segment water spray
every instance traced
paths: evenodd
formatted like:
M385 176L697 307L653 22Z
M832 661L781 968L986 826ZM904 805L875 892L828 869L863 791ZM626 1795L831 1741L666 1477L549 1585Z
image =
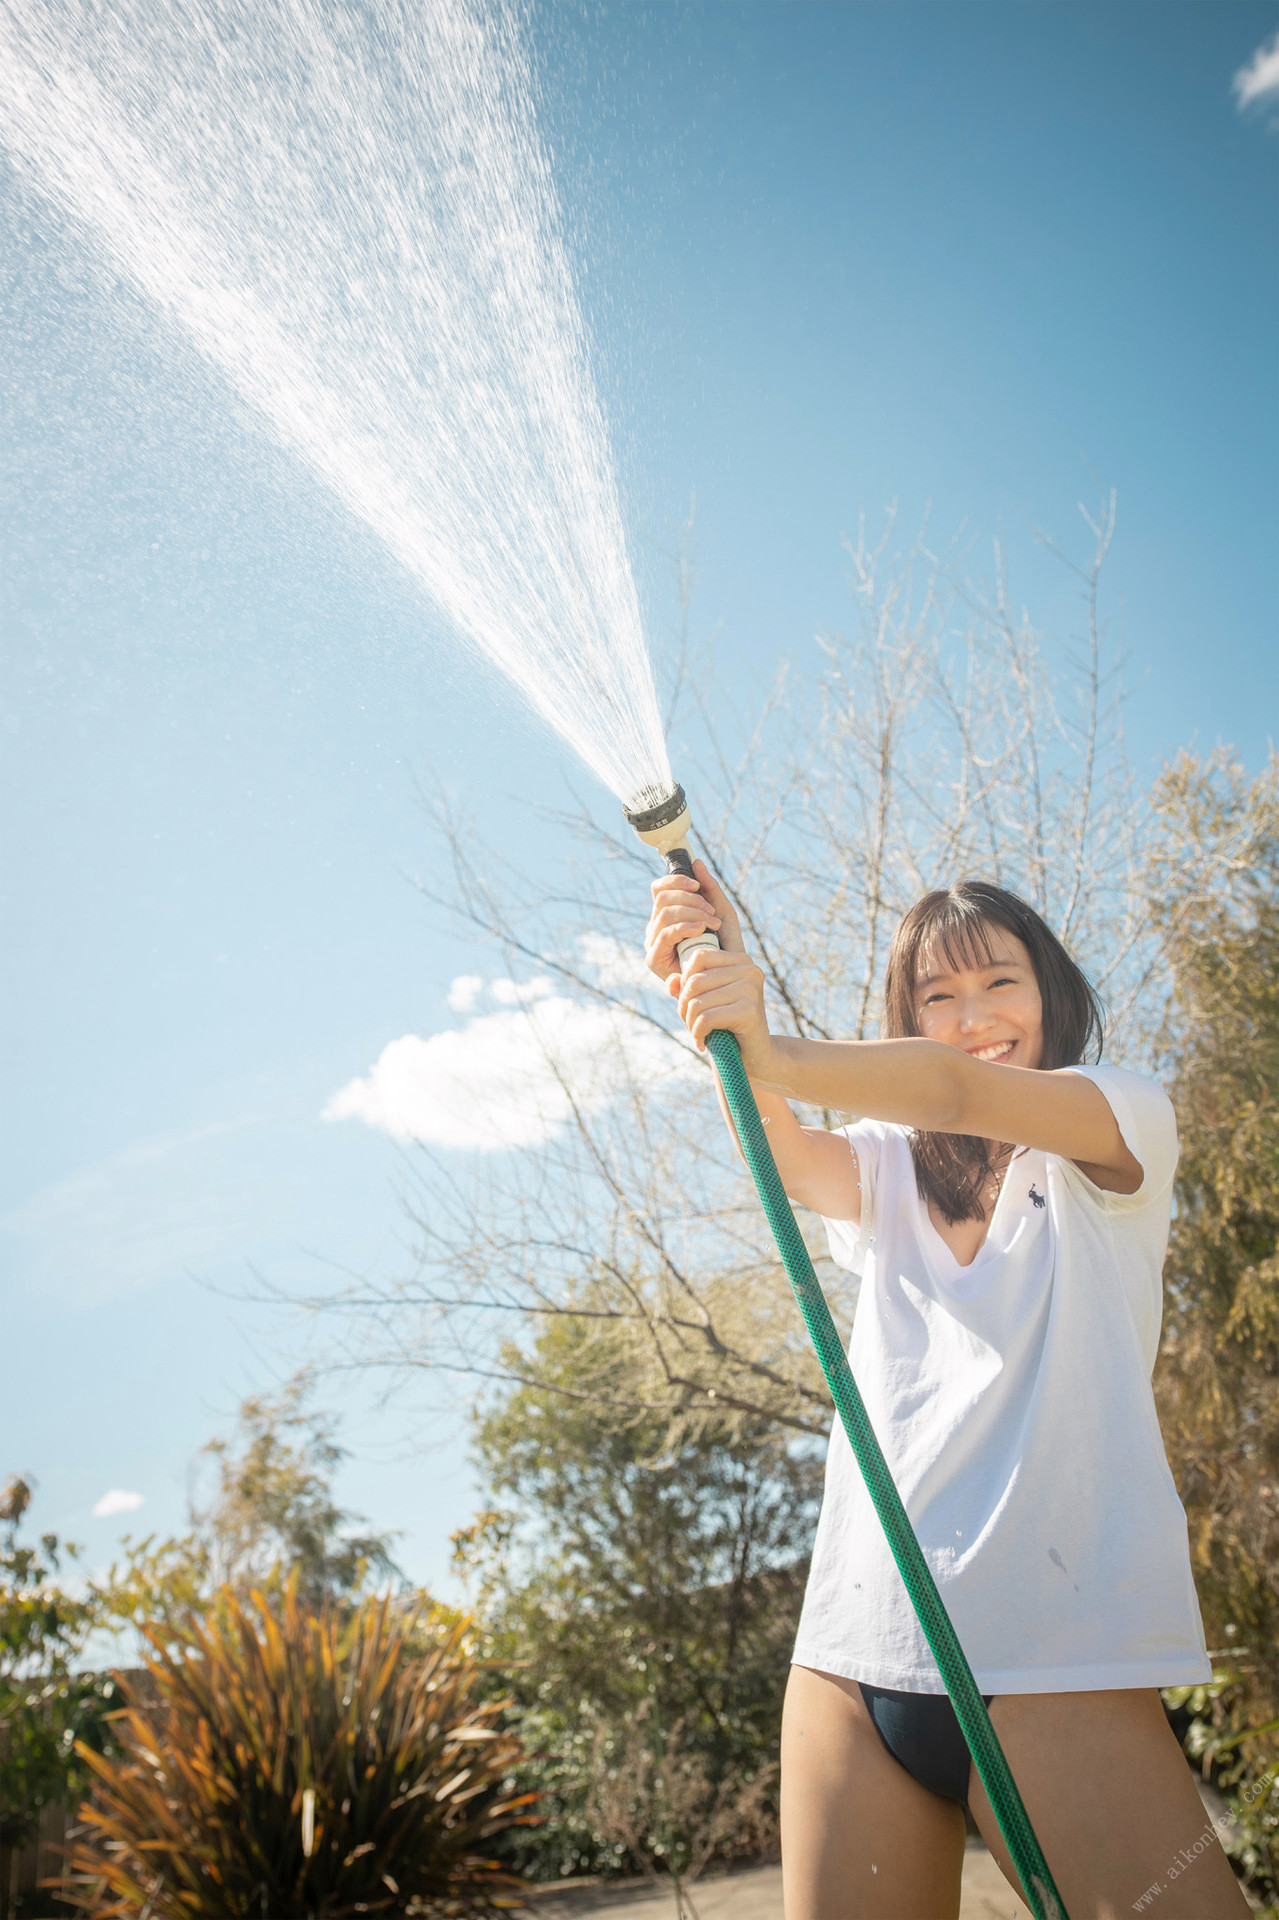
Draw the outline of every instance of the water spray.
M535 89L513 17L483 0L442 0L381 12L372 33L360 11L303 0L282 11L235 0L166 10L139 0L8 0L0 9L0 139L17 168L208 361L294 455L365 523L483 660L498 669L609 788L631 796L626 817L673 871L693 878L688 801L671 777L615 483L552 172L536 126ZM720 1029L707 1042L743 1151L841 1417L1037 1919L1066 1917L975 1683L884 1460L778 1174L734 1036ZM679 944L680 963L720 943L710 931Z
M836 1407L912 1603L944 1681L972 1757L1036 1920L1069 1920L970 1667L912 1527L873 1428L796 1218L783 1188L735 1035L721 1028L708 1035L706 1047L716 1070L739 1142ZM623 808L627 819L642 841L655 848L671 872L695 879L689 839L693 825L683 788L674 782L670 791L649 787ZM720 948L719 938L709 929L677 945L682 973L697 950Z

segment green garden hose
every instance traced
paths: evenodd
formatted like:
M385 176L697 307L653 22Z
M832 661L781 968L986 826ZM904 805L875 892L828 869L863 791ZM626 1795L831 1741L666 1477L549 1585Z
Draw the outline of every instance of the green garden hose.
M706 1040L742 1150L836 1406L913 1605L944 1680L962 1730L1036 1920L1067 1920L1067 1915L966 1658L888 1468L775 1163L735 1035L718 1029Z
M908 1593L944 1681L961 1728L1036 1920L1069 1920L968 1663L885 1461L772 1155L735 1035L716 1029L706 1040L744 1155L833 1398ZM673 783L669 792L641 796L625 815L640 839L659 853L669 870L696 881L688 841L692 822L683 788ZM718 937L709 929L676 945L682 972L698 948L719 947Z

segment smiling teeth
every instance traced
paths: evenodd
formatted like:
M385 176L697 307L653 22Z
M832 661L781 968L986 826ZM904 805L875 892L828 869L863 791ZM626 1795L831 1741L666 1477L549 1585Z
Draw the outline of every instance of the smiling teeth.
M989 1047L975 1050L972 1056L984 1061L996 1060L1003 1057L1012 1050L1013 1042L1006 1042Z

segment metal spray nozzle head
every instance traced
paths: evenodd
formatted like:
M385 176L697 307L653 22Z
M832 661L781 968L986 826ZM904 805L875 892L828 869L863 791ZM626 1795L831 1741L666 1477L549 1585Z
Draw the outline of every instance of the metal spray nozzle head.
M625 817L641 839L663 854L686 844L692 821L683 788L676 783L669 794L648 806L624 806ZM651 797L646 794L641 797L646 801Z

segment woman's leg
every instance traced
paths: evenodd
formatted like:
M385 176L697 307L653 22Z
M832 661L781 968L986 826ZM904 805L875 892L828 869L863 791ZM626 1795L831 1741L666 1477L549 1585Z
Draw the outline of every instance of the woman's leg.
M921 1786L885 1749L854 1681L792 1665L786 1696L782 1731L781 1814L785 1920L957 1920L966 1826L960 1806Z
M1245 1920L1250 1910L1200 1800L1195 1783L1154 1689L1003 1695L993 1701L989 1713L1071 1920L1125 1920L1149 1912L1159 1920ZM971 1769L969 1799L972 1815L1012 1887L1019 1884L976 1768Z

